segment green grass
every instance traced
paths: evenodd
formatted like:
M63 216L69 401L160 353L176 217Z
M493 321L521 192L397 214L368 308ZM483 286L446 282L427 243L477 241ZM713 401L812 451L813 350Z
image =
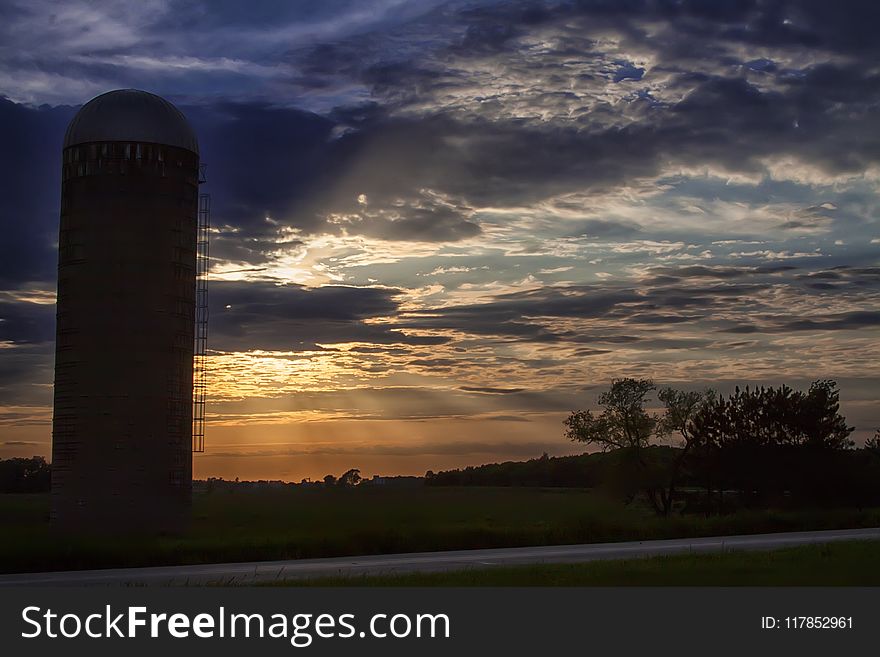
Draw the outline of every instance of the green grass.
M355 489L304 489L219 491L194 496L192 528L182 536L77 539L55 536L48 525L48 495L0 495L0 527L4 528L0 549L0 572L9 572L278 559L589 542L873 526L880 526L880 510L755 511L708 518L694 515L659 518L646 508L628 507L585 490L522 488L445 488L385 489L364 487Z
M812 545L767 552L733 552L713 554L667 556L639 559L600 561L576 564L554 564L465 570L445 573L417 573L393 576L330 578L282 582L286 586L417 586L421 587L516 586L880 586L880 542L845 542L822 545Z

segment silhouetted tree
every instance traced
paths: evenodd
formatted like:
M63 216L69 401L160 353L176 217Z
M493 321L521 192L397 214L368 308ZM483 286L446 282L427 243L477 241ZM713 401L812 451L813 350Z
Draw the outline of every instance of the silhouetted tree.
M672 509L676 500L677 487L686 463L699 443L696 420L702 410L711 405L717 394L713 390L698 391L683 391L672 388L665 388L657 395L665 408L665 413L659 423L658 435L678 435L681 439L678 451L666 471L666 487L658 492L662 515L668 515Z
M323 478L323 482L325 486L333 486L336 484L337 480L335 476L330 474L328 474Z
M359 469L350 469L341 475L337 481L337 485L345 487L355 486L359 484L361 480L361 477Z
M640 380L626 378L613 380L610 389L599 396L598 405L604 409L600 415L594 415L592 411L574 411L564 422L566 429L566 436L569 440L596 445L603 451L614 449L629 449L637 453L648 446L659 421L658 417L647 412L644 407L649 394L656 389L652 381L648 379Z
M599 395L598 404L603 410L598 416L589 410L572 412L564 422L567 436L570 440L598 446L602 451L621 450L624 454L620 472L622 476L615 484L627 501L631 501L637 491L642 490L658 513L664 513L663 496L660 491L666 488L654 467L647 460L644 453L661 427L661 418L647 411L645 407L650 395L656 388L652 380L626 378L613 380L609 390Z
M29 458L22 458L0 459L0 493L24 493L47 492L50 487L50 467L43 456L36 456Z
M668 515L677 501L677 490L686 462L698 440L694 422L701 408L716 397L712 391L696 392L664 388L657 396L664 406L663 416L648 412L645 407L649 400L649 396L656 388L651 380L621 379L612 382L610 389L599 397L598 402L604 411L598 416L589 411L575 411L565 421L567 437L571 440L597 445L604 451L612 449L624 450L632 456L623 462L628 471L624 478L629 482L629 499L634 488L641 489L658 514ZM671 435L679 436L682 441L673 459L646 458L646 451L654 442Z
M839 412L839 391L836 383L832 380L819 380L812 383L807 394L799 398L799 405L797 417L799 421L798 434L799 443L812 447L835 450L848 449L855 445L849 437L855 428L847 426L846 420Z
M517 486L614 488L607 482L621 479L625 454L622 449L607 452L543 458L543 456L525 461L511 461L437 472L425 480L425 485L442 486ZM678 450L669 446L649 447L645 455L647 461L662 464L670 463ZM682 482L694 483L687 479L689 472L685 471Z
M854 446L849 437L853 430L839 411L839 391L834 380L817 380L804 393L785 385L775 387L737 388L727 399L711 391L695 392L665 388L657 394L665 409L662 416L645 410L656 387L651 380L618 379L597 399L602 412L575 411L564 421L568 439L624 453L614 481L621 486L627 500L640 490L660 515L668 515L676 505L681 478L690 470L703 480L709 509L713 504L713 491L718 493L717 508L723 509L725 488L738 491L738 499L747 504L763 504L789 496L804 501L827 503L842 499L845 490L856 490L847 483L847 473L853 473L854 461L843 454ZM647 454L662 439L671 436L681 439L672 459L648 458Z
M706 479L709 498L714 486L719 492L719 506L723 505L723 490L728 487L739 491L740 499L750 504L764 503L771 499L780 499L788 492L805 499L815 499L829 495L838 484L841 471L839 453L854 446L849 436L853 430L839 412L839 393L835 381L821 380L813 383L808 392L797 391L787 386L736 389L727 399L716 397L703 404L693 418L693 433L702 458L700 466Z

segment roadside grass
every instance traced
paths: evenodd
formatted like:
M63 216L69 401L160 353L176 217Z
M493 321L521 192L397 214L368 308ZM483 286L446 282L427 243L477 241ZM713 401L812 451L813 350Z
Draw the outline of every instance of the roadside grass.
M0 549L0 573L266 560L460 549L599 542L664 538L880 526L880 509L764 510L709 517L690 515L659 518L645 507L623 505L585 489L456 487L378 488L361 487L353 489L247 489L196 494L193 503L193 521L189 530L180 536L98 536L73 538L52 533L48 521L48 495L0 495L0 527L4 528Z
M638 559L597 561L575 564L550 564L474 569L434 573L417 573L383 576L360 576L290 580L269 585L318 587L335 586L402 587L597 586L880 586L880 543L865 541L811 545L766 552L735 552L666 556Z

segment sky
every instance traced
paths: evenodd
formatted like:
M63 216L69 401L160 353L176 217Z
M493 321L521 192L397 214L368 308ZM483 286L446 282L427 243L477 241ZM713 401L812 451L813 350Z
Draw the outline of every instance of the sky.
M817 378L833 378L841 385L843 410L861 442L880 425L880 225L877 195L880 178L880 5L875 2L638 0L526 1L356 0L213 2L0 0L0 371L0 457L50 454L55 282L62 136L67 123L83 102L109 89L134 87L161 94L182 108L198 134L213 207L207 452L195 456L194 475L297 480L360 467L362 474L401 474L583 451L563 438L562 420L572 410L591 407L614 377L650 377L660 385L730 391L737 383L806 386Z

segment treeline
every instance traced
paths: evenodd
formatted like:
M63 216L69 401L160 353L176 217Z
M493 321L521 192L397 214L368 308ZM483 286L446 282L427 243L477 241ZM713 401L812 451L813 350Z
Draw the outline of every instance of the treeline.
M785 386L776 388L738 389L728 398L710 394L696 409L686 426L685 445L692 451L685 466L703 484L709 505L723 505L723 490L734 490L746 506L763 506L785 497L807 504L875 504L880 502L880 451L877 438L871 439L863 449L855 449L850 436L853 430L839 411L839 392L834 381L822 380L813 383L808 391L797 391Z
M31 493L48 492L50 487L50 466L43 457L35 456L30 458L20 458L0 459L0 493Z
M609 485L615 478L622 465L623 455L619 450L571 456L550 457L545 453L541 457L524 461L495 463L437 472L427 471L425 478L426 485L443 486L487 486L597 488ZM655 446L646 451L645 457L651 461L657 461L661 464L668 464L674 459L677 448L669 446Z
M623 454L617 477L628 497L642 494L659 514L667 515L675 508L687 508L681 489L685 482L698 482L705 492L699 503L705 511L722 511L731 504L729 492L733 492L735 504L752 507L791 504L865 505L880 502L880 470L876 440L870 441L864 450L855 450L850 435L854 430L840 413L838 386L831 380L817 380L804 392L785 385L777 387L738 388L727 397L710 390L699 392L666 388L658 390L651 380L617 379L598 401L603 412L575 411L565 420L566 434L571 440L597 446L603 450L618 450ZM671 463L660 464L645 457L646 449L665 440L678 440L679 449ZM658 413L649 411L654 392L664 411Z
M520 463L503 463L438 473L428 478L431 485L519 485L600 487L627 500L644 499L662 516L677 511L722 512L740 507L843 505L863 506L880 504L880 436L870 440L859 450L850 439L853 429L839 412L839 391L834 380L815 381L806 392L787 387L738 388L727 397L710 390L695 392L666 388L659 391L651 380L619 379L598 399L601 412L575 411L564 421L568 439L600 448L600 453L575 457L537 459ZM663 411L650 412L654 393Z

